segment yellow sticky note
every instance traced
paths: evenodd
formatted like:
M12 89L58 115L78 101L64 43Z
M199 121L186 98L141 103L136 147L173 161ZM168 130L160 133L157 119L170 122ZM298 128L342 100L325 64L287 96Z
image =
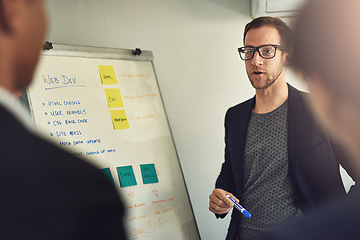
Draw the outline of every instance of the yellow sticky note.
M102 66L100 65L98 66L101 79L103 85L116 84L117 84L117 81L116 76L114 71L113 66Z
M108 107L111 108L122 108L124 107L120 92L121 91L117 88L113 89L105 89L106 98L107 98Z
M126 115L125 110L110 110L110 112L114 128L115 129L128 129L130 128L128 120Z

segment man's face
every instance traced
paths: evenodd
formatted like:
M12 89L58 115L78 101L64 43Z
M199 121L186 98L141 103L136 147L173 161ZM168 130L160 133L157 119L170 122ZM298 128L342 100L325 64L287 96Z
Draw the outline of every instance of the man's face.
M287 53L283 53L281 49L277 49L275 57L271 59L263 59L256 50L253 58L249 60L245 61L245 63L247 74L254 88L258 90L264 90L270 87L280 77L285 77L285 69L284 71L287 55ZM269 26L265 26L258 28L249 30L245 38L244 42L245 46L256 47L263 45L270 44L277 45L281 45L281 39L279 34L276 28Z
M46 27L46 15L44 9L44 4L43 0L22 0L21 20L21 24L18 29L18 33L17 42L18 46L16 54L16 66L18 70L15 77L16 83L15 87L17 90L21 90L25 88L30 84L33 74L35 68L39 58L39 54L44 43L44 39Z

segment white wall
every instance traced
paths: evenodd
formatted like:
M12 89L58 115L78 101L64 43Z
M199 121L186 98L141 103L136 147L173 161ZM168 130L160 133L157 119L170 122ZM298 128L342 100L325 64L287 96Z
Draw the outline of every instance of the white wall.
M154 63L162 95L192 203L196 219L202 239L208 240L225 238L230 216L223 220L217 220L208 210L208 197L212 190L223 159L224 137L223 120L227 108L253 96L254 92L247 78L243 62L238 57L237 48L242 45L242 33L245 24L250 21L250 0L94 0L47 0L49 12L50 28L47 39L54 43L120 48L151 50L154 56ZM293 79L294 86L302 86Z

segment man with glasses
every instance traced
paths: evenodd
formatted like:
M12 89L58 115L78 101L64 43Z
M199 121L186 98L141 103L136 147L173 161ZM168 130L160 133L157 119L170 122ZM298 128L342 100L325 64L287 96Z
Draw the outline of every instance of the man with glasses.
M241 58L245 63L247 74L253 87L257 91L255 97L229 109L225 119L225 159L214 190L210 196L209 210L221 218L225 217L234 205L225 195L230 195L253 215L250 219L245 218L239 211L234 210L226 239L233 240L237 239L241 240L252 239L280 224L311 209L336 195L345 193L340 174L338 160L347 169L347 162L338 149L332 145L327 135L323 134L314 121L304 104L305 93L300 92L286 83L286 68L290 58L291 40L291 31L285 23L278 18L262 17L253 20L246 25L243 38L244 46L238 49Z

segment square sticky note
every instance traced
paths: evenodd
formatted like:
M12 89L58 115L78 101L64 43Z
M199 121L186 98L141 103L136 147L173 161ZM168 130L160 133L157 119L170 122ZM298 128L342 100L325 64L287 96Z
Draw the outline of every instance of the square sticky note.
M140 167L142 175L143 184L147 184L156 183L160 182L158 180L156 169L154 164L141 164Z
M118 175L121 187L125 187L137 185L136 179L134 174L132 166L130 165L131 166L117 167L117 169Z
M114 71L113 66L102 66L100 65L98 66L101 79L103 85L116 84L117 84L117 81L116 76Z
M100 170L104 173L105 173L105 174L111 181L113 185L115 185L114 182L113 178L111 174L110 168L105 168Z
M113 88L115 89L104 89L105 91L106 96L109 109L110 108L123 108L123 102L121 97L120 90L117 88Z
M128 129L130 128L128 120L126 115L125 110L110 110L110 112L113 124L114 129Z

